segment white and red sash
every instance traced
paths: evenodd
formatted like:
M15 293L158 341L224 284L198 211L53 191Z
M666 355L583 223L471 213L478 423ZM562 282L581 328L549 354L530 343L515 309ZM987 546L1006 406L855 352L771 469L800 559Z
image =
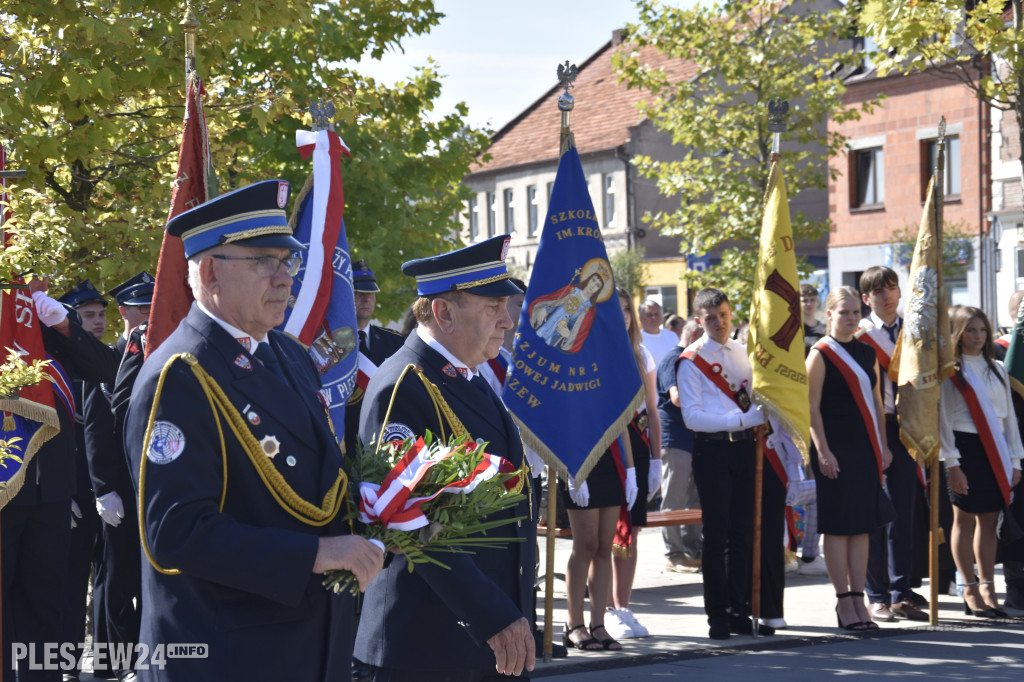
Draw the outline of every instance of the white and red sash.
M744 386L731 385L728 377L722 374L722 366L717 363L709 363L696 351L687 350L682 352L676 362L676 371L680 361L685 359L692 361L697 369L714 385L719 389L745 413L752 407Z
M951 380L963 398L976 427L991 468L995 476L1005 504L1010 505L1010 482L1012 478L1012 465L1007 444L1000 423L992 408L991 401L987 399L987 391L981 379L974 374L966 364L961 364L962 376L954 375ZM979 394L986 396L984 400L979 399Z
M872 347L874 351L883 375L887 374L892 355L895 349L895 345L885 330L878 327L861 327L855 335L856 339Z
M784 455L787 447L792 447L792 441L785 442L788 437L772 418L769 423L773 432L766 437L764 447L764 454L767 461L782 483L784 487L788 487L789 479L786 469L779 452L781 449Z
M878 422L873 393L869 377L863 369L836 340L829 336L825 336L812 347L827 357L837 367L844 378L859 410L874 451L880 482L883 476L882 449L881 436L878 429Z

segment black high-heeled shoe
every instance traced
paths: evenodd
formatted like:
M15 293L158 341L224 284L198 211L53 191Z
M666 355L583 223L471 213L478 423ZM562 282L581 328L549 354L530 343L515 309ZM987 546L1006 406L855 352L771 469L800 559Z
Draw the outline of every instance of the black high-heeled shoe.
M960 586L964 588L964 596L963 600L964 612L965 615L972 615L981 618L998 618L1002 617L993 609L988 607L980 609L971 609L968 604L966 598L966 594L967 588L974 586L978 586L979 582L978 581L970 583L964 583Z
M861 630L878 630L879 628L878 624L871 620L861 622L865 626ZM850 591L848 594L850 596L855 597L863 601L865 595L863 591L855 592Z
M1007 612L1000 607L991 605L986 602L986 610L990 610L994 613L996 617L1001 618L1009 618ZM994 585L994 581L980 581L977 585L986 584Z
M844 624L841 619L838 609L838 601L844 598L855 596L858 593L850 592L836 594L837 602L835 609L837 620L837 627L850 631L863 631L868 629L865 622L861 621L854 621ZM862 592L860 596L864 596Z
M580 630L589 635L585 624L581 624L571 629L566 622L564 627L563 640L564 645L568 648L574 648L585 651L598 651L602 649L601 643L596 639L590 636L586 639L575 641L571 639L571 633Z

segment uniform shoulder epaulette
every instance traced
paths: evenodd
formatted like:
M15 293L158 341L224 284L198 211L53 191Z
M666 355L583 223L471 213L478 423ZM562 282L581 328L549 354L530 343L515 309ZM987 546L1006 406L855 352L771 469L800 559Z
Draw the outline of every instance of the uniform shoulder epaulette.
M392 329L388 327L378 326L377 328L383 331L388 332L394 335L404 338L404 335L400 332L396 330Z

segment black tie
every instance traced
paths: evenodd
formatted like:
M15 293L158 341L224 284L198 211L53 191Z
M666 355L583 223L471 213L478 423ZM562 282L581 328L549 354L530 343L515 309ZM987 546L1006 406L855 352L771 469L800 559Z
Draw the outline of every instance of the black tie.
M898 329L898 324L899 323L895 322L891 325L882 325L888 333L890 340L895 344L897 339Z
M254 354L266 368L275 374L278 378L287 383L275 352L268 343L258 343Z
M359 340L359 349L361 353L367 357L369 357L369 350L366 342L367 336L365 331L361 330L358 332Z

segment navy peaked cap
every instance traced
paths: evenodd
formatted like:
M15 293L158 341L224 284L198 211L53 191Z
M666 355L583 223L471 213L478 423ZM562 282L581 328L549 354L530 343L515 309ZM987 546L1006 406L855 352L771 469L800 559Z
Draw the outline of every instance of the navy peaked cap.
M355 292L374 293L381 291L372 271L370 269L365 260L358 260L352 264L353 272L353 288Z
M428 296L450 291L466 291L481 296L498 297L524 293L521 289L509 280L505 260L510 240L509 236L498 236L461 249L437 256L409 261L402 265L402 273L416 278L417 291L420 296Z
M154 278L147 272L143 271L124 282L110 289L107 293L116 299L119 305L132 306L142 306L151 304L155 283Z
M210 200L172 218L166 225L167 234L182 238L186 258L218 245L232 243L253 247L282 247L292 249L302 249L307 248L294 238L285 213L289 195L289 182L282 180L269 180L252 184Z
M105 308L109 302L104 298L91 282L90 280L84 280L73 287L62 296L58 300L73 309L89 303L101 303Z

